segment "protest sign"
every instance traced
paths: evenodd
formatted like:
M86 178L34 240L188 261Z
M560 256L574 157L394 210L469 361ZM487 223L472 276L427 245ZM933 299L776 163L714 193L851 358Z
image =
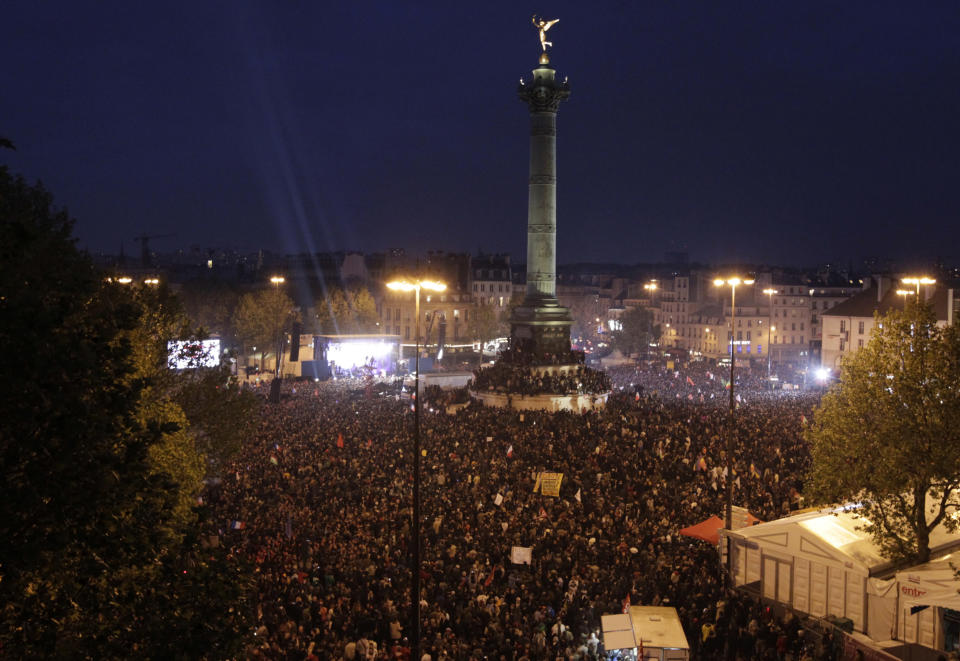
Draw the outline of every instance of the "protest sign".
M525 564L530 565L532 562L532 547L525 547L513 546L511 550L511 563L516 564Z
M563 473L556 473L544 472L540 474L541 492L544 496L559 497L560 486L563 478Z

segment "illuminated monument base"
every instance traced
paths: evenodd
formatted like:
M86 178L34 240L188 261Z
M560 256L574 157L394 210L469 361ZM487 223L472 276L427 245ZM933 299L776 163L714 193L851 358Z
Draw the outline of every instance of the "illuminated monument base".
M512 364L503 359L487 369L502 376L506 375L515 383L528 380L534 381L541 377L576 377L576 382L585 377L595 382L601 381L606 384L595 393L577 383L578 387L574 390L562 392L539 392L528 395L525 388L508 386L487 386L484 372L478 372L474 387L471 391L472 398L484 405L519 410L544 410L550 412L564 411L583 412L603 409L606 405L610 390L605 375L598 375L595 371L585 367L581 364L567 364L532 366L523 366Z

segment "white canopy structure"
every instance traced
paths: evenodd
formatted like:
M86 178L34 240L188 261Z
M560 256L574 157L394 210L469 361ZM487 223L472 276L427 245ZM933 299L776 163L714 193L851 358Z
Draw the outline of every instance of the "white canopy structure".
M892 639L895 633L897 595L891 575L893 568L867 534L858 528L865 522L855 516L855 504L840 508L801 512L785 518L734 531L721 532L730 540L729 557L734 585L758 584L762 597L785 604L801 612L820 617L832 616L849 619L855 629L879 641ZM935 556L960 546L960 535L948 532L941 525L930 534L930 546Z
M909 568L896 573L896 579L899 599L897 636L898 640L916 643L936 649L943 649L943 625L941 608L960 611L960 585L953 564L960 568L960 555L952 554L931 562Z
M684 661L689 659L689 646L676 609L671 607L639 606L630 606L628 614L605 615L601 616L604 646L607 650L622 649L636 649L638 653L638 661Z

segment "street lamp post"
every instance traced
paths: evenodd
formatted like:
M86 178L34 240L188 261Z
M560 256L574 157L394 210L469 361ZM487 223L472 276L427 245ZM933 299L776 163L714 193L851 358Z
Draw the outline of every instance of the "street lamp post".
M907 308L907 300L908 296L916 294L911 290L898 289L895 293L903 298L903 308L905 312Z
M901 282L905 284L911 284L916 286L916 292L918 303L919 305L920 297L920 289L921 285L928 285L935 284L937 280L924 276L914 276L902 278Z
M653 339L653 307L655 300L655 294L658 288L657 281L652 279L650 282L643 285L643 288L650 294L649 317L649 336L648 345ZM649 345L648 347L644 347L644 358L648 353Z
M420 570L421 560L421 536L420 461L421 456L420 443L420 408L419 375L420 289L426 289L432 291L444 291L446 287L445 283L423 280L413 281L401 280L388 282L387 287L394 291L415 292L415 380L414 402L415 424L414 430L413 467L414 476L413 489L413 503L412 548L411 615L412 641L414 652L413 658L419 660L421 656Z
M731 292L730 368L729 425L726 464L727 471L726 482L725 527L728 531L732 529L733 470L733 456L735 445L735 427L734 423L735 405L734 383L735 371L735 355L734 351L736 310L735 297L736 287L741 284L750 285L755 281L748 279L742 280L738 277L732 277L724 280L719 278L714 280L714 286L730 285Z
M767 340L768 350L768 371L767 375L768 387L772 388L772 384L770 383L771 371L772 349L772 332L774 329L772 323L772 295L777 294L779 291L772 288L765 288L763 293L768 295L768 336Z
M275 377L280 377L280 365L282 350L282 329L278 323L277 347L275 373ZM282 276L272 276L269 281L275 285L275 293L279 293L279 286L285 282L285 278Z

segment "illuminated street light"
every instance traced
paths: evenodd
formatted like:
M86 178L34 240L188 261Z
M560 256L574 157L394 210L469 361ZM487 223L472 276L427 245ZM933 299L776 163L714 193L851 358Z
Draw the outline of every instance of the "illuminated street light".
M274 284L277 288L281 284L285 283L285 277L281 276L273 276L270 278L270 282Z
M158 278L149 278L144 280L144 284L149 285L159 285L160 282Z
M919 301L920 289L920 285L928 285L935 284L937 280L924 276L916 276L910 277L902 278L901 283L916 285L916 293Z
M430 291L443 292L446 288L446 284L436 281L422 280L416 281L400 280L388 282L386 286L393 291L415 292L415 380L414 403L415 421L413 453L414 457L413 510L413 524L412 528L413 542L411 603L412 609L411 615L413 632L412 639L414 650L413 658L420 659L421 655L420 569L421 561L421 542L420 461L421 457L420 442L420 405L419 376L420 290L425 289Z
M733 467L733 456L735 444L735 437L734 414L735 410L734 385L735 356L734 351L736 309L735 300L736 287L741 284L750 285L754 284L754 279L742 279L738 277L731 277L726 279L718 278L714 280L714 285L718 287L729 285L731 292L730 357L730 380L729 417L730 415L726 463L727 464L726 489L725 526L727 530L732 530Z
M122 276L117 278L117 282L121 284L129 284L132 282L132 278L127 276Z

